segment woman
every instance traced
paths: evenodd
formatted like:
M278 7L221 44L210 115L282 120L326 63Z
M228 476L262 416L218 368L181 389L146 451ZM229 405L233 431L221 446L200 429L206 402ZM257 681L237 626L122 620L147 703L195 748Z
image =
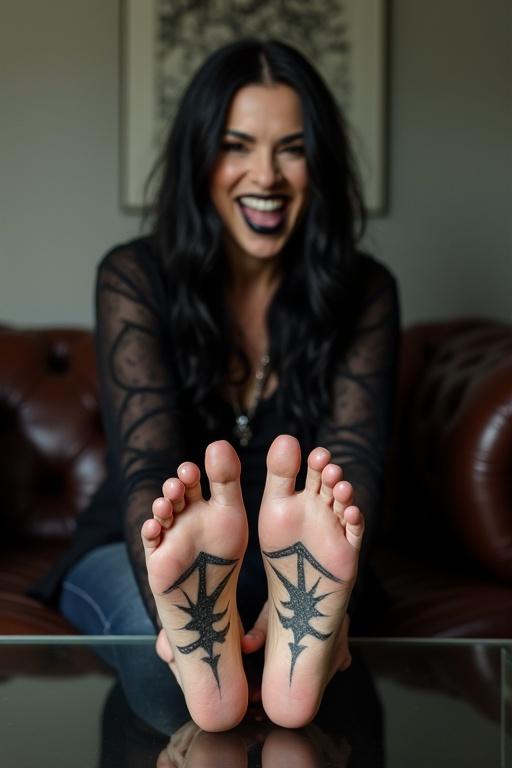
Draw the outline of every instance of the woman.
M97 286L97 351L103 411L109 451L109 479L81 521L61 591L60 608L83 632L149 634L162 625L156 646L183 688L189 711L198 724L209 731L230 728L242 718L247 705L247 685L241 656L267 645L261 697L269 718L284 726L300 726L313 718L329 678L349 663L347 606L356 576L365 513L367 543L372 536L386 444L389 405L396 354L398 315L395 282L384 267L355 249L363 223L363 207L342 118L322 79L298 52L281 43L243 40L220 49L204 63L186 90L163 154L161 183L152 235L113 249L100 264Z

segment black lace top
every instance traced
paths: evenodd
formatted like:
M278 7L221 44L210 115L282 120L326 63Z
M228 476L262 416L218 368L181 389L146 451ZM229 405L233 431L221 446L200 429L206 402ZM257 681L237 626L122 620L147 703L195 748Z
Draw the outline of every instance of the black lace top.
M265 578L257 541L257 516L266 473L265 458L269 445L278 434L291 432L278 408L275 394L260 402L252 421L253 438L247 447L238 446L233 436L235 416L232 407L219 396L218 426L213 434L202 422L181 389L168 322L170 300L159 259L145 237L110 250L99 266L97 285L97 355L102 407L108 447L108 478L79 522L75 544L64 561L42 588L47 597L57 587L62 573L87 550L109 541L125 539L139 587L151 615L155 617L154 604L148 586L140 530L165 479L174 474L181 461L193 460L202 468L205 446L214 439L227 439L236 446L242 463L242 490L249 520L250 542L238 586L244 593L244 601L256 614L266 598ZM396 283L386 268L368 256L362 256L360 316L356 319L353 336L337 366L331 417L319 426L309 445L294 430L302 445L304 459L316 444L327 448L355 488L356 501L365 515L368 541L374 527L387 442L396 360L399 319Z

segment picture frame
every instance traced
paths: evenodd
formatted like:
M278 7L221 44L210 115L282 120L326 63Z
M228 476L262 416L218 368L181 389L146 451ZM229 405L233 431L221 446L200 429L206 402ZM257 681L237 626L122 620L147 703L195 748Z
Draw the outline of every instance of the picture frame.
M278 5L271 0L259 2L255 12L253 0L210 0L201 4L178 0L123 0L121 10L121 206L128 211L141 212L152 197L152 189L148 179L160 151L181 91L207 54L222 44L241 36L275 37L293 45L307 55L324 77L344 112L362 180L366 205L370 214L383 214L387 208L386 140L387 0L314 0L283 0Z

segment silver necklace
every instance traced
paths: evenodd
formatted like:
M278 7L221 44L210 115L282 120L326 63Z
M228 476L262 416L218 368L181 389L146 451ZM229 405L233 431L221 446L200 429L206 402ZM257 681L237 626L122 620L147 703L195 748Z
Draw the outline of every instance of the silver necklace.
M233 433L241 446L246 447L250 441L252 437L251 421L261 400L262 394L268 377L270 358L266 352L262 357L258 368L255 375L255 386L252 401L245 412L241 408L240 401L232 388L232 402L235 413L235 424Z

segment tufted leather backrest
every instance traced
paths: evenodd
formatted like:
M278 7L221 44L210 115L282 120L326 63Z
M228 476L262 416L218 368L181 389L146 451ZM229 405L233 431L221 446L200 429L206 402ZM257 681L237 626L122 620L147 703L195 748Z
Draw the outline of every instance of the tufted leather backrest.
M49 329L27 330L0 326L0 484L1 490L0 531L49 540L68 539L74 529L77 514L85 507L104 475L105 446L98 400L92 333L81 329Z
M439 549L444 538L449 549L454 538L462 544L471 558L499 578L512 581L512 326L479 320L423 324L404 331L400 372L397 444L391 471L396 474L396 492L392 507L398 510L387 526L398 526L430 548ZM98 398L92 332L84 330L55 328L35 330L0 327L0 542L9 545L9 537L23 535L46 541L67 539L73 531L77 515L85 507L104 475L105 447Z

